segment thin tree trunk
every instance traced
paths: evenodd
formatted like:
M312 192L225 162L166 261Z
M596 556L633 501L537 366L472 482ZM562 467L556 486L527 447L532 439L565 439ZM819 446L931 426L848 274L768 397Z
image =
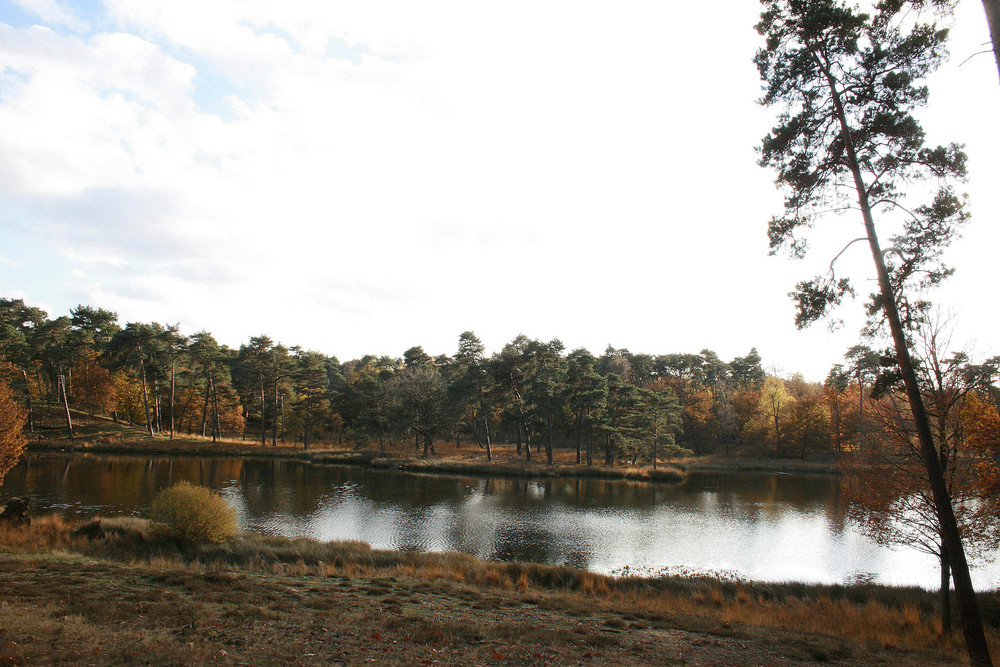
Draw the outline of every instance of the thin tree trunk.
M552 437L553 423L551 411L547 410L546 413L546 452L547 462L550 466L553 462L553 448Z
M655 423L653 431L652 454L652 465L654 470L658 469L657 468L657 455L658 433L658 424Z
M587 466L591 466L593 462L592 458L593 450L593 427L591 424L588 428L587 440L586 445L586 462Z
M146 427L149 435L153 438L153 425L150 416L150 411L148 395L147 381L144 363L141 356L141 348L140 351L140 360L141 378L143 394L144 406L146 423Z
M861 370L859 366L858 372L859 394L859 413L858 436L858 450L860 454L864 449L864 426L863 405L864 401L863 390L863 384L861 376Z
M205 398L201 424L201 434L203 438L207 435L207 427L209 416L209 411L211 392L211 379L205 383Z
M910 356L896 301L874 224L867 191L857 159L849 127L835 80L829 70L817 55L817 60L826 75L833 103L838 117L847 154L847 161L854 180L869 245L875 265L882 299L882 308L888 322L896 353L898 366L903 380L928 479L930 483L944 547L951 565L965 641L971 663L977 667L993 667L964 549L945 479L943 474L917 379Z
M576 445L576 463L581 464L581 448L582 426L582 410L577 413L575 445Z
M946 550L942 542L940 557L940 596L942 636L949 636L952 630L951 615L950 572L949 562Z
M175 416L174 409L176 383L175 360L171 358L171 374L169 398L169 437L172 441L174 434L175 425L174 420Z
M275 369L274 393L273 398L273 408L272 412L273 416L271 434L272 432L272 446L277 448L278 412L278 405L279 401L278 392L278 388L277 369Z
M68 433L69 437L73 438L73 428L71 415L68 402L66 387L66 379L60 364L58 377L61 397L64 407Z
M261 443L262 447L266 447L266 425L265 410L266 402L264 378L261 372L260 377L261 414Z
M154 376L153 385L153 400L154 408L153 412L154 416L155 428L156 433L158 434L162 433L161 416L160 395L158 383L158 379Z
M216 384L214 381L214 375L210 375L210 386L212 401L212 433L213 443L217 441L217 439L221 437L221 426L219 416L217 392Z
M525 426L524 431L525 448L524 446L526 462L532 462L532 457L530 443L530 433Z
M32 400L30 386L26 369L22 369L22 376L24 381L25 387L27 414L27 425L29 433L34 433Z
M481 408L480 408L484 415L483 419L484 423L484 432L487 455L487 460L492 461L493 459L489 426L489 416L488 412L483 405L481 400Z

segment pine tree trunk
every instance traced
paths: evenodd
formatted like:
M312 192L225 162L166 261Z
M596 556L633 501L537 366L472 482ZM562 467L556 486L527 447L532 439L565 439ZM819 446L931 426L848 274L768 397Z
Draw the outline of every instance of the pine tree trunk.
M582 460L581 457L581 448L582 426L582 410L577 413L576 428L576 436L575 440L576 450L576 464L580 464Z
M214 380L214 374L211 379L212 404L213 412L213 442L216 442L217 438L221 438L221 425L218 405L217 386Z
M657 468L657 455L658 433L658 424L655 424L653 431L652 454L652 465L654 470L658 469Z
M260 377L260 386L261 408L261 423L260 427L261 443L262 447L266 447L266 420L265 416L266 396L266 389L263 375L261 372Z
M593 429L592 425L588 427L587 441L586 444L586 462L587 466L591 466L593 462Z
M278 402L279 404L278 390L277 371L275 375L273 400L273 404L272 415L273 415L271 432L272 438L272 447L277 447L278 413Z
M481 401L481 410L484 415L483 422L484 420L484 428L485 442L487 454L487 460L492 461L493 459L489 426L489 416L487 411L483 407Z
M147 381L144 363L141 357L141 348L140 351L140 361L141 377L144 405L145 414L147 433L153 438L153 425L151 420L148 394Z
M874 224L867 191L856 155L849 127L835 80L829 70L824 68L835 109L839 120L846 150L848 164L853 176L869 245L876 269L882 301L882 308L888 323L920 447L922 458L931 488L944 546L952 569L965 641L971 663L977 667L993 667L964 549L947 486L941 467L917 378L914 370L892 287Z
M171 358L171 374L169 398L169 439L174 439L175 419L174 407L176 384L175 360Z
M950 574L950 568L946 550L942 542L940 547L941 551L940 556L940 595L941 617L942 636L949 636L952 630L951 615Z
M60 392L65 411L65 417L67 425L67 429L69 437L73 438L73 428L71 415L68 402L66 387L66 380L60 365L59 372L59 380Z
M33 413L31 393L27 372L25 369L22 369L22 375L25 385L25 389L27 413L27 425L29 433L34 433L33 420Z
M553 423L551 411L547 410L546 413L546 452L547 462L549 465L553 464L554 457L553 454L553 446L552 437Z
M998 67L998 74L1000 74L1000 0L983 0L984 8L991 35L993 53Z
M153 402L154 408L153 412L154 416L155 430L158 435L162 432L161 417L160 394L158 384L158 379L154 377L153 384Z
M201 434L203 438L207 435L207 427L209 415L209 411L211 392L211 380L206 382L205 389L205 397L201 425Z

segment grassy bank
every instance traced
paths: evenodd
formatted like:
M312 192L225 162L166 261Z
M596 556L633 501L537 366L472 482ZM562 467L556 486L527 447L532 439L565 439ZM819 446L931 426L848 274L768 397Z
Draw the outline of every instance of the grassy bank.
M97 520L74 526L54 516L36 520L30 528L0 527L0 661L15 664L316 664L610 664L769 665L962 664L959 636L938 637L931 594L918 589L765 584L698 577L608 577L568 567L481 561L466 555L372 550L362 543L329 543L242 534L222 544L185 546L153 536L141 519ZM994 628L999 614L994 596L984 596L984 613ZM996 631L990 631L994 650L1000 649Z

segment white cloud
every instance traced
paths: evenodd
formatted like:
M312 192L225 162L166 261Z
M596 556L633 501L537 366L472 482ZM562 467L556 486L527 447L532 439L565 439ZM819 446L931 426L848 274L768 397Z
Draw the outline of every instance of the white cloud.
M152 319L212 330L232 345L258 332L346 357L366 352L400 353L412 344L452 352L459 332L472 328L497 348L518 332L600 350L608 343L650 353L716 347L723 358L745 353L752 344L816 375L843 351L825 333L796 334L785 292L825 261L821 253L805 267L766 257L765 223L781 206L768 175L754 165L753 147L769 126L769 113L754 106L760 88L751 62L757 6L745 5L707 18L704 6L629 2L609 6L590 3L411 3L221 2L112 0L106 3L107 32L65 34L46 27L0 28L0 204L16 204L41 242L62 249L67 266L95 277L71 298L118 310L127 319Z
M61 26L76 30L83 29L88 25L69 7L64 3L57 0L13 0L14 4L20 7L25 11L36 16L44 22L52 25Z

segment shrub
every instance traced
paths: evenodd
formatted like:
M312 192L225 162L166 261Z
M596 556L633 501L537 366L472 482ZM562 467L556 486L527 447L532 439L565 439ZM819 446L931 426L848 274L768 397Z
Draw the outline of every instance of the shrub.
M221 496L208 488L194 485L186 481L181 481L160 492L152 502L151 517L157 531L164 535L188 542L200 541L221 542L233 536L237 532L236 513Z

